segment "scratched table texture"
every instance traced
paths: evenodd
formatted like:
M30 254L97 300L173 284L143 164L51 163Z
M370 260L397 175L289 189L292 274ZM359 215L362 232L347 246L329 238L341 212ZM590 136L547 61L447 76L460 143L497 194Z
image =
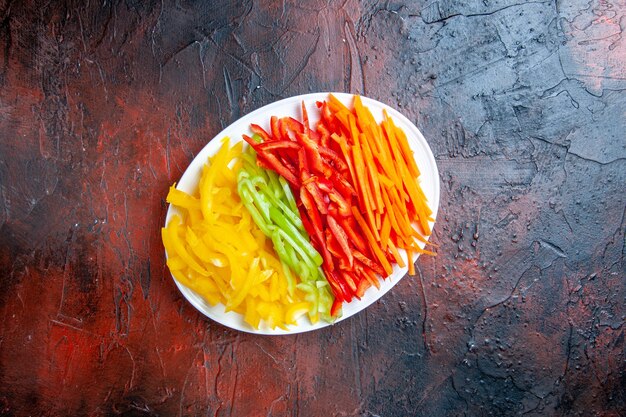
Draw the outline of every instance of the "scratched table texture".
M626 4L622 1L516 1L319 2L129 1L0 2L0 415L412 416L626 416L626 373L624 330L626 295L625 233L626 223ZM285 337L265 337L232 331L202 316L178 292L166 267L159 232L165 218L167 189L211 138L241 116L282 98L320 90L360 93L399 109L420 128L433 150L440 171L442 198L432 240L439 245L437 257L420 257L416 277L407 277L368 310L327 329Z

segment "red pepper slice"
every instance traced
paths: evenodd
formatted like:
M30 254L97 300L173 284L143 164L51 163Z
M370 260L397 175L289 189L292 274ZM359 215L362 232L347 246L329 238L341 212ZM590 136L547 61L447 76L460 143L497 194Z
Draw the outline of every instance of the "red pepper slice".
M317 127L316 125L316 130L319 136L319 140L318 143L323 147L327 147L329 146L330 138L330 133L329 131L322 122L318 122Z
M325 229L325 244L331 254L336 260L338 259L339 261L336 266L337 266L341 269L348 267L348 262L344 255L342 250L337 240L334 236L330 229Z
M242 135L242 136L245 141L256 151L258 152L258 148L260 144L253 139L249 136L245 134Z
M281 129L285 129L286 132L289 131L302 134L304 131L304 127L302 123L292 117L284 117L280 119L283 126Z
M322 230L323 230L323 225L321 217L313 200L306 187L300 187L300 199L307 215L311 222L309 227L312 230L309 232L310 236L314 236L318 243L315 248L321 253L327 271L334 271L334 264L331 255L325 245L325 242Z
M337 240L344 255L347 260L351 268L354 263L353 255L349 245L348 238L346 233L343 229L333 217L329 215L327 218L327 222L330 229L333 234Z
M318 209L321 214L327 214L327 205L321 192L317 181L317 177L311 175L308 169L308 159L303 147L298 152L298 159L300 167L300 177L302 180L302 186L307 190Z
M355 259L355 267L364 279L370 281L370 283L380 289L380 283L377 277L375 272L366 265L361 263L358 259Z
M353 293L346 282L342 275L341 277L337 271L328 273L330 272L325 271L327 279L330 284L336 299L342 302L350 302L353 297Z
M339 300L339 302L346 301L343 290L342 286L339 284L339 280L335 273L333 272L327 272L326 275L328 281L335 296L336 300Z
M310 220L307 212L303 205L298 205L298 209L303 226L310 238L315 247L319 243L315 240L317 239L316 232Z
M312 168L315 172L322 173L327 179L331 173L330 167L323 159L320 153L318 144L312 140L305 134L301 134L297 133L296 136L298 142L306 149L307 153L307 157L310 162Z
M342 277L350 291L350 296L356 295L355 294L355 292L357 288L357 283L354 279L353 276L345 271L339 271Z
M321 120L325 125L329 131L334 132L342 132L349 136L349 132L339 121L332 112L327 102L323 102L320 108Z
M366 279L364 278L358 283L357 288L355 293L358 298L360 298L364 296L366 290L371 286L371 283Z
M353 297L353 293L346 282L341 271L333 271L334 279L340 288L343 300L347 302L351 301ZM323 271L328 274L327 270ZM340 277L337 275L341 275Z
M291 184L295 187L299 187L300 183L298 179L294 174L294 173L272 154L268 152L258 152L257 157L257 165L266 167L268 166L277 173L282 176ZM261 164L258 162L261 161Z
M334 262L330 253L326 247L322 244L317 248L316 248L321 254L324 260L324 265L323 263L325 273L328 273L330 271L334 271L335 267ZM321 235L321 231L319 234Z
M276 116L271 116L270 121L270 126L272 134L274 140L281 140L285 139L281 134L279 126L278 119Z
M314 130L309 130L308 135L312 141L313 140L316 144L320 145L320 135Z
M302 113L302 117L303 133L308 134L310 130L308 113L307 112L306 107L304 103L302 100L301 105Z
M324 177L312 176L312 178L314 178L318 185L321 191L328 193L332 192L334 190L332 182Z
M345 199L349 199L352 196L357 196L356 192L352 186L344 176L338 172L334 172L330 178L334 186Z
M376 273L382 276L384 275L384 271L382 267L377 263L372 260L363 254L363 253L358 250L353 250L353 255L355 259L362 263L370 269Z
M339 262L337 263L337 267L341 270L349 272L351 272L353 268L353 266L351 267L348 262L345 258L339 258ZM343 256L340 254L336 256ZM337 243L336 246L338 246Z
M306 176L307 180L310 177L308 161L304 148L300 147L298 151L298 161L299 169L301 177L303 176L303 172L304 173L308 174Z
M341 171L345 171L348 170L348 167L339 154L328 147L324 147L320 146L319 149L319 153L324 157L330 160L335 167L336 168Z
M308 181L305 183L303 183L303 187L305 187L310 194L318 209L321 214L328 214L328 204L325 202L324 197L318 185L315 181Z
M342 305L342 300L341 302L335 293L335 297L336 297L331 307L330 312L330 313L332 317L336 317L340 310Z
M321 231L323 227L322 219L310 194L306 188L302 187L300 190L300 199L315 231L317 234L317 231ZM323 238L320 242L324 242Z
M252 124L251 123L250 128L253 133L258 134L262 138L264 142L270 141L271 139L269 134L260 126L256 124Z
M302 147L300 145L294 142L287 140L271 140L258 144L258 149L264 152L266 152L284 149L293 150L298 150Z
M334 121L334 117L326 101L322 102L318 102L318 108L320 108L321 118L326 124L330 124Z
M329 199L336 204L338 208L338 212L341 216L346 217L351 216L351 206L349 202L338 192L333 188L328 194Z
M263 159L257 157L257 166L261 167L262 168L270 170L274 170L273 166L272 166Z
M285 156L281 156L280 160L283 164L293 175L297 177L297 173L298 171L296 167L293 163L291 163L289 159L284 157Z
M354 246L360 250L363 253L367 252L367 245L364 238L357 231L357 227L356 223L352 217L344 217L339 219L339 221Z
M288 134L287 125L284 120L286 118L282 118L278 120L278 126L280 134L281 139L286 140L293 140Z

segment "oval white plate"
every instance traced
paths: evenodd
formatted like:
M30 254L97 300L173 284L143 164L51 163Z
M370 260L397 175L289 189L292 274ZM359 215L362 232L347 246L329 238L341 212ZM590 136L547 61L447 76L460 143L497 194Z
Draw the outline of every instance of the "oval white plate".
M226 136L230 137L231 145L241 140L242 133L252 135L249 127L252 122L258 124L268 131L271 116L283 117L289 115L301 121L301 103L304 102L307 108L311 126L314 127L319 119L318 109L315 105L316 101L327 100L329 93L315 93L291 97L267 105L241 118L226 128L210 141L192 161L177 184L177 188L192 194L197 188L202 167L207 162L208 158L216 153L219 148L221 139ZM435 160L429 145L417 127L399 112L384 104L362 96L363 104L369 108L377 122L382 122L383 108L399 127L406 133L417 164L421 172L420 183L435 218L437 214L440 192L439 176ZM208 317L228 327L245 332L268 335L292 334L314 330L330 325L321 321L313 326L306 317L302 317L296 326L292 326L286 331L278 328L273 330L262 325L257 331L244 322L242 315L234 312L225 312L224 305L211 306L200 296L174 279L177 286L186 299L197 309ZM343 315L337 322L352 316L369 306L384 295L406 275L408 268L401 268L395 265L392 274L381 282L381 289L369 288L362 299L343 304ZM351 107L354 95L341 93L332 93L347 106ZM170 204L166 217L166 224L178 210Z

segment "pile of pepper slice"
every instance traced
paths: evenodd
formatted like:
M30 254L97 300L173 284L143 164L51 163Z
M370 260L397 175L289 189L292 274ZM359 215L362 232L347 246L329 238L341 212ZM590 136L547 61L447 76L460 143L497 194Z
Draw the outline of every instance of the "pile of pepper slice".
M354 128L358 130L356 112L346 116L347 125L341 121L341 112L347 107L338 107L337 101L332 95L330 102L317 102L321 117L314 130L310 126L306 107L302 102L302 122L290 117L271 117L269 133L257 124L251 124L251 131L262 139L261 143L246 135L242 137L257 152L257 165L274 171L288 181L296 198L303 225L310 236L311 242L323 259L322 268L335 297L331 312L333 316L337 315L343 302L350 302L355 298L360 299L370 286L380 287L377 275L385 277L392 273L391 263L401 261L390 248L389 242L397 249L390 238L391 228L389 222L385 223L387 241L382 243L380 237L384 217L372 209L363 210L368 203L367 187L377 180L370 173L376 171L361 172L365 157L359 147L359 133L350 130L350 117L354 118ZM356 106L364 109L358 96ZM370 153L368 162L374 163ZM423 215L426 222L430 219Z
M245 150L240 142L231 148L226 140L202 171L198 193L187 194L172 187L166 200L179 208L184 216L174 216L163 231L163 241L168 254L168 265L176 279L202 296L211 304L222 303L226 308L242 314L246 322L258 330L261 320L271 328L293 325L305 313L313 324L320 320L332 322L341 315L342 303L362 298L370 286L380 287L379 277L389 277L394 263L414 274L414 255L418 253L435 254L423 248L431 233L432 213L419 183L420 173L405 134L383 109L383 119L379 124L357 95L351 109L331 94L328 101L316 102L321 117L313 129L310 125L306 107L302 102L302 121L289 117L271 117L268 131L256 124L251 125L252 136L242 135L249 147ZM400 255L402 248L407 258Z

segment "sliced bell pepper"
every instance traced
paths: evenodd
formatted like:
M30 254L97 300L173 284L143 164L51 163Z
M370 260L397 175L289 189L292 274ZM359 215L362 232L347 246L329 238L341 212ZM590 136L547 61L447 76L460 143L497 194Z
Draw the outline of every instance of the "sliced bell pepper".
M348 238L346 233L336 220L331 216L327 216L328 225L330 230L337 240L351 268L354 262L353 253L348 242Z

